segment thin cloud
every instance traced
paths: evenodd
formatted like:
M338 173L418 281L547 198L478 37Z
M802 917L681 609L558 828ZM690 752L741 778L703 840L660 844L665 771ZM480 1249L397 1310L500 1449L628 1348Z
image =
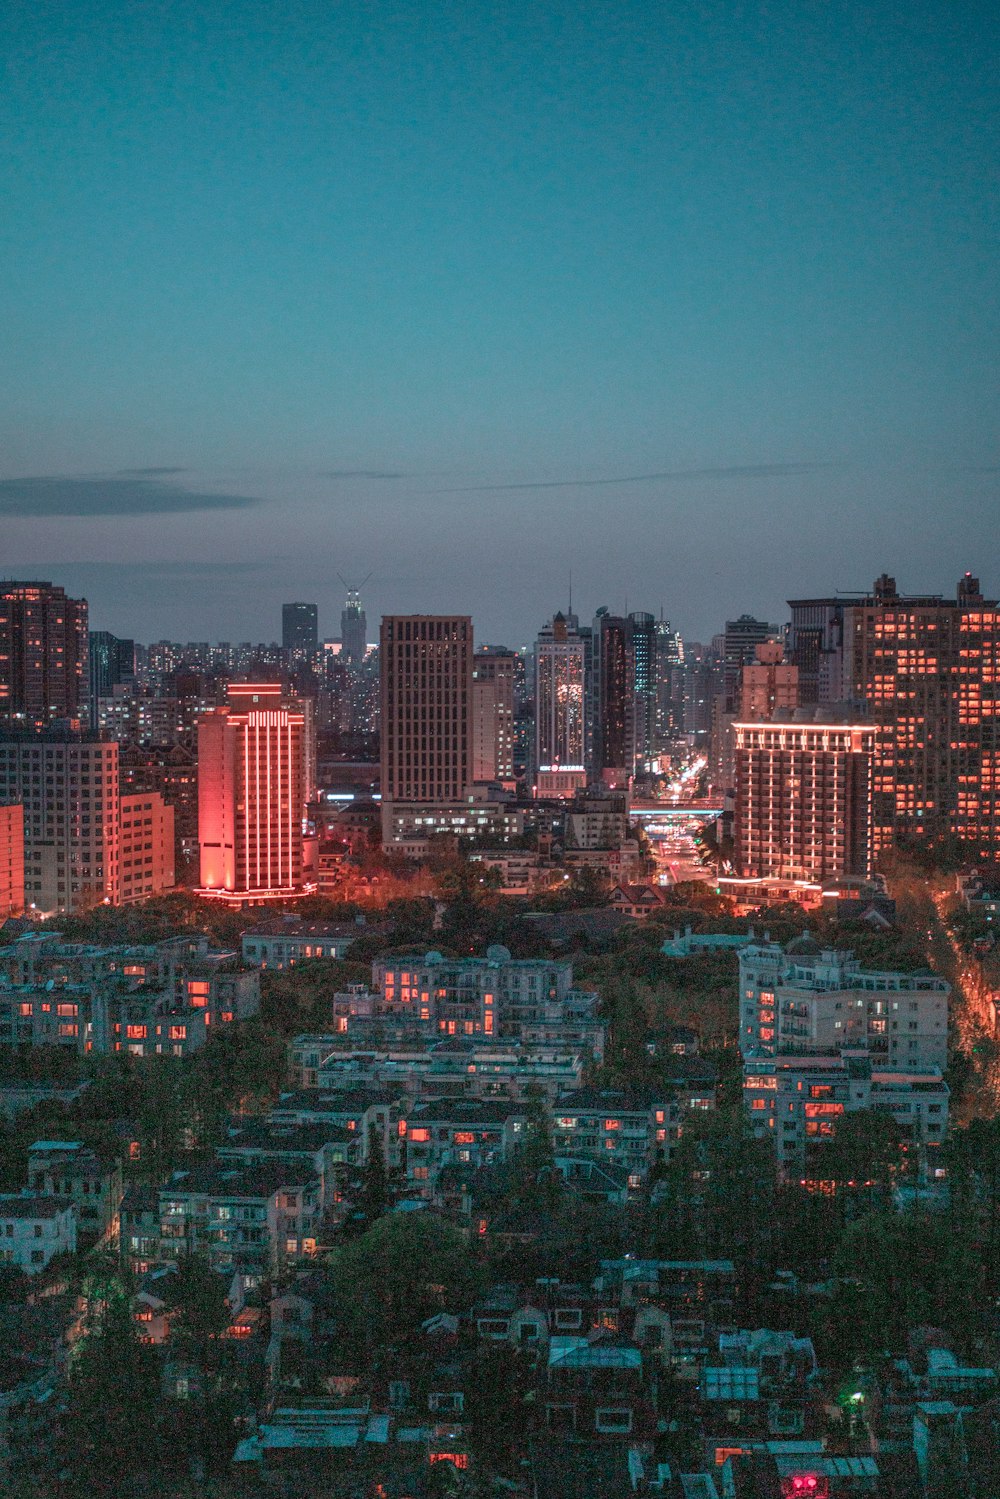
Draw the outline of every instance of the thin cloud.
M199 492L149 477L73 478L52 476L0 480L0 517L23 517L38 518L64 516L74 517L159 515L207 510L250 508L261 503L260 498L236 494Z
M161 476L169 476L187 472L187 468L172 466L148 466L150 467L128 468L117 471L120 475L132 477Z
M322 471L320 477L338 480L361 479L390 480L399 480L414 476L405 473L375 470L361 470L342 470Z
M437 494L611 487L620 485L686 481L704 478L760 478L783 477L829 470L840 467L837 463L804 462L708 467L589 479L571 479L463 486L432 491Z

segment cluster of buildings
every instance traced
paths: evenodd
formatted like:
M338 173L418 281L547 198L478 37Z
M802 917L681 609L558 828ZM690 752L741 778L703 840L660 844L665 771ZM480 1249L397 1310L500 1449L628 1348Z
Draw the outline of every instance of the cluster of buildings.
M351 588L337 641L320 641L315 604L285 605L281 646L136 645L105 632L88 633L86 603L45 582L0 584L0 808L22 807L23 847L9 812L0 826L0 907L45 913L142 898L169 888L177 872L215 898L255 904L337 887L336 845L353 849L373 834L395 852L421 856L442 835L508 848L538 822L530 808L656 789L656 778L680 751L703 750L713 791L726 801L733 853L721 887L746 908L785 896L813 903L831 886L869 881L875 861L895 837L959 836L987 863L1000 848L1000 609L966 573L953 598L904 595L885 574L868 594L792 601L786 629L742 614L706 647L684 643L664 618L599 610L588 626L570 609L555 613L530 648L475 647L469 615L386 615L372 646L358 589ZM354 781L372 817L361 817L349 791L320 798L319 787L340 774L322 757L333 743L357 753ZM605 871L613 881L639 878L626 857Z
M260 999L259 972L238 962L235 953L211 949L207 937L179 936L146 946L104 946L66 942L59 933L27 931L0 949L0 1048L22 1048L41 1045L59 1046L75 1053L189 1056L217 1031L258 1012Z
M948 1059L948 983L935 974L864 970L849 951L824 949L807 935L785 946L765 940L746 943L739 951L740 1043L744 1066L744 1103L755 1134L772 1142L779 1168L786 1177L836 1189L824 1162L824 1152L846 1117L860 1110L882 1110L891 1116L897 1134L915 1163L917 1180L928 1186L944 1175L937 1154L947 1135L950 1091L943 1075Z

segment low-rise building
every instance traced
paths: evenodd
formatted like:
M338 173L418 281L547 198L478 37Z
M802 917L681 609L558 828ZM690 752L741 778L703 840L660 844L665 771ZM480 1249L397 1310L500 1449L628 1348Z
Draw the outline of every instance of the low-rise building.
M399 1153L407 1181L419 1195L430 1195L441 1172L452 1165L472 1167L495 1165L506 1159L522 1137L528 1119L524 1109L512 1103L440 1099L415 1102L400 1114L398 1126Z
M781 1172L823 1180L822 1146L836 1136L839 1121L847 1114L864 1109L883 1109L892 1115L902 1138L933 1158L933 1151L943 1143L947 1132L949 1088L937 1069L902 1071L881 1070L866 1053L835 1053L824 1055L747 1056L744 1065L744 1102L755 1136L772 1139Z
M513 959L507 947L492 945L484 958L448 959L438 952L377 959L373 964L373 989L379 993L381 1013L409 1020L415 1026L443 1036L559 1040L562 1025L574 1032L594 1030L594 1046L600 1046L597 995L573 989L571 963L536 959Z
M949 983L931 972L865 971L850 951L823 948L806 934L785 947L771 942L751 943L740 950L740 1032L742 1052L827 1052L836 1048L863 1048L888 1067L915 1070L947 1067Z
M566 1095L557 1102L552 1121L553 1145L557 1155L585 1155L628 1169L630 1186L639 1187L655 1165L669 1161L681 1133L682 1117L679 1101L668 1091L636 1090L628 1092L584 1088Z
M242 934L241 942L243 961L257 968L286 969L305 959L342 959L354 941L365 932L364 922L338 923L309 921L286 917L278 917L255 926Z
M71 1203L58 1200L48 1195L27 1192L22 1194L0 1194L0 1265L14 1267L29 1275L40 1273L56 1255L76 1251L76 1213Z
M72 1206L75 1212L80 1239L117 1248L123 1188L120 1161L105 1161L79 1141L37 1140L29 1148L27 1170L28 1188L32 1193Z
M175 1264L182 1254L204 1253L215 1270L249 1269L272 1275L289 1262L311 1257L316 1253L321 1215L321 1185L310 1167L274 1163L243 1169L224 1161L204 1167L175 1172L159 1192L160 1234L160 1261Z

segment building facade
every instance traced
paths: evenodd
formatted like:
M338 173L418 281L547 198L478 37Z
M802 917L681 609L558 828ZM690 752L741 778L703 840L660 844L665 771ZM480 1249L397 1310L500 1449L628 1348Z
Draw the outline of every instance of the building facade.
M381 778L383 803L450 803L462 800L471 779L472 620L467 616L423 616L383 616L380 638L382 751Z
M513 652L495 647L474 654L471 708L472 734L472 780L478 783L502 782L512 784L514 779L514 680L516 656Z
M575 616L557 612L550 623L539 632L535 647L535 693L533 776L536 796L570 795L586 783L589 761L588 688L590 641L580 630Z
M0 802L15 801L23 804L25 909L41 914L58 914L102 903L116 905L121 901L118 745L81 738L66 740L48 735L12 735L0 741Z
M45 582L10 582L0 582L0 728L36 731L64 721L79 721L86 711L88 687L88 602L67 597L64 589Z
M282 605L282 645L284 650L303 659L312 660L318 649L318 609L315 603L293 602Z
M303 821L309 790L310 731L308 704L284 700L280 685L231 683L228 690L229 704L204 714L198 732L199 799L199 831L202 893L218 897L262 901L299 895L305 890Z
M20 803L0 801L0 922L24 912L25 875L24 868L24 806Z
M874 725L799 721L775 716L771 721L735 723L735 803L734 826L735 856L738 878L792 880L820 886L833 880L869 878L872 868L872 772L875 731Z
M948 1010L950 985L933 974L864 970L850 951L822 950L810 939L799 939L785 948L773 943L749 943L740 952L740 1034L743 1053L822 1053L841 1048L864 1049L876 1063L895 1069L946 1068L948 1060Z

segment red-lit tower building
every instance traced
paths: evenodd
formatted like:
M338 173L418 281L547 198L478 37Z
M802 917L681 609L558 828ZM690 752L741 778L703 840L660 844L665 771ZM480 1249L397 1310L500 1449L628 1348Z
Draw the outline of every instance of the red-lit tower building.
M308 767L312 743L306 703L285 701L279 684L230 683L227 705L207 712L200 720L198 742L198 795L201 893L225 899L259 901L290 898L305 892L303 817L312 786Z

